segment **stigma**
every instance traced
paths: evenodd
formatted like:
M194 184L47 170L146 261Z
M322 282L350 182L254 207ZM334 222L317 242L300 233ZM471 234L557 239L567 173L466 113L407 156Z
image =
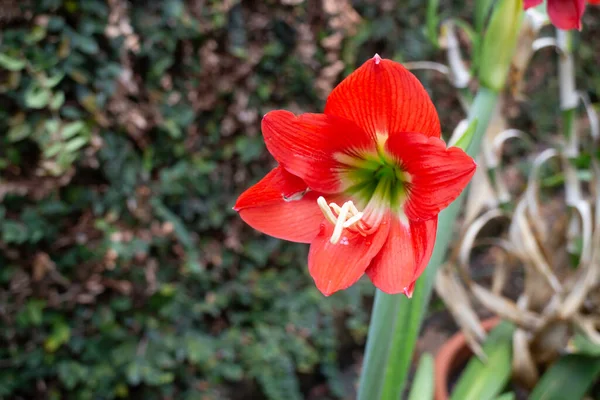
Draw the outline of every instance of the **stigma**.
M364 213L358 210L352 201L346 201L341 207L335 203L328 203L322 195L316 200L326 219L334 226L334 229L330 241L333 244L337 244L342 237L343 230L346 229L357 232L363 236L367 235L369 228L363 220Z

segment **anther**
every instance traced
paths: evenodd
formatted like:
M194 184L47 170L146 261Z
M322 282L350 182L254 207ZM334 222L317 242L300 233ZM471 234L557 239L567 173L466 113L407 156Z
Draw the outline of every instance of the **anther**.
M328 221L334 225L338 222L336 217L331 210L324 197L320 196L317 200L317 202L321 210Z
M365 227L364 223L362 220L364 213L359 211L353 203L352 201L345 202L341 207L335 203L331 203L327 204L326 200L321 196L316 200L325 217L334 226L334 230L330 239L331 244L335 244L339 242L341 238L344 229L352 228L363 234Z
M337 222L336 222L333 233L329 241L333 244L337 243L340 239L344 228L344 224L348 216L348 212L350 208L349 202L344 203L338 216Z

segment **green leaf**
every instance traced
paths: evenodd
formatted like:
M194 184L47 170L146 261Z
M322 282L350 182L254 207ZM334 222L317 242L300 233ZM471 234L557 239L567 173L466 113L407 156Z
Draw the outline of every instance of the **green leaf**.
M88 139L84 137L77 137L67 142L64 148L65 151L69 153L74 152L85 146L88 142Z
M45 121L45 127L46 131L50 134L51 138L56 133L57 133L60 127L61 121L57 118L52 118L54 119L49 119Z
M600 345L593 342L583 334L577 333L571 340L569 344L570 350L574 353L591 356L600 357Z
M429 0L427 5L426 20L426 29L427 37L432 44L437 48L439 47L438 27L439 23L438 9L439 7L439 0Z
M84 381L86 376L86 368L82 365L77 362L73 361L63 361L58 363L57 368L58 376L67 389L72 390L80 382Z
M33 44L38 42L46 37L47 33L46 29L44 26L38 25L33 27L29 33L25 38L25 42L29 44Z
M164 372L160 369L148 366L144 366L141 370L143 377L144 382L149 385L154 386L159 386L164 385L170 383L174 380L174 374L171 372Z
M239 365L233 364L227 364L223 366L222 367L223 376L232 381L238 381L242 379L244 375L244 370Z
M168 119L162 125L172 139L177 139L181 138L182 134L182 130L181 129L174 120L170 119Z
M512 337L514 330L514 326L506 322L502 322L490 333L483 346L483 349L487 357L487 361L483 361L476 357L472 357L460 377L451 396L451 400L491 400L501 393L510 380L512 368Z
M66 124L63 126L61 131L61 135L63 139L67 140L73 137L82 130L85 126L84 122L82 121L75 121Z
M529 400L576 400L583 399L590 388L600 377L600 357L591 357L583 355L566 355L561 358L550 367L542 377L530 395Z
M241 137L235 141L236 152L240 155L242 162L247 163L258 159L264 153L265 149L264 141L259 138L253 138L246 136L239 136Z
M91 36L87 36L77 33L75 33L72 38L73 40L73 44L83 52L90 55L94 55L99 51L99 47L97 43Z
M25 123L13 126L7 133L8 140L11 142L17 142L26 138L31 134L32 130L29 124Z
M434 360L430 353L424 353L421 357L413 382L411 390L409 395L408 400L430 400L434 398L435 375L434 374Z
M137 359L127 365L126 371L125 371L128 383L132 385L137 385L141 382L142 374L142 360Z
M59 142L52 144L44 149L43 153L46 158L51 158L57 155L62 149L63 151L63 143Z
M7 55L3 53L0 53L0 67L1 67L7 70L13 71L17 71L21 70L25 67L26 63L24 60L18 59Z
M54 111L58 110L64 104L65 100L65 94L63 91L59 91L55 93L54 93L49 103L49 108Z
M60 348L63 344L67 343L70 338L71 330L69 326L64 322L61 321L54 324L52 332L50 336L45 340L44 345L45 350L50 353L54 352Z
M20 326L25 327L36 327L41 325L43 320L43 311L46 306L46 301L42 300L34 299L29 299L23 308L17 315L17 322Z
M24 97L25 105L30 108L36 109L40 109L45 107L48 103L50 99L51 93L50 91L41 87L36 84L31 84L25 92Z
M65 73L61 71L54 75L46 78L41 82L43 87L50 89L54 87L60 83L64 77Z
M9 220L5 220L0 226L2 230L2 240L7 243L12 243L21 244L28 240L28 232L26 226L21 223L15 221Z
M477 126L478 122L477 118L473 118L475 119L471 120L467 128L460 137L453 145L462 149L466 151L469 147L473 139Z
M507 392L495 398L495 400L515 400L516 398L515 394L511 392Z
M477 33L481 34L485 25L485 21L486 21L489 15L491 8L493 4L493 0L476 0L475 5L475 14L474 19L475 29Z
M214 354L214 346L211 339L207 337L200 335L194 334L190 334L185 337L184 343L187 357L190 362L194 364L199 365L206 363Z
M191 271L197 273L201 271L201 267L199 261L200 256L189 232L180 218L172 212L157 198L152 198L151 204L157 216L172 223L174 227L174 232L177 238L186 251L186 264Z

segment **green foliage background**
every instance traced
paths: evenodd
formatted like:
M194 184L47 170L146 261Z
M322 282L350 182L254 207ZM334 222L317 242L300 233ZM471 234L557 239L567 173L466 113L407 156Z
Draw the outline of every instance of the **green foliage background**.
M322 382L328 388L319 398L338 398L348 394L340 378L342 369L356 361L353 351L363 346L372 287L364 283L326 299L315 289L306 270L306 246L287 243L258 234L244 225L231 209L239 193L263 176L275 164L265 151L259 130L261 115L274 108L319 112L328 91L346 74L377 51L391 59L427 59L438 53L425 39L423 1L387 2L356 1L353 9L332 7L350 2L168 0L151 2L118 0L6 1L0 13L0 268L0 398L72 399L155 398L200 399L242 398L301 399ZM461 116L455 98L448 96L442 119L448 125ZM447 91L428 78L425 83L433 93Z

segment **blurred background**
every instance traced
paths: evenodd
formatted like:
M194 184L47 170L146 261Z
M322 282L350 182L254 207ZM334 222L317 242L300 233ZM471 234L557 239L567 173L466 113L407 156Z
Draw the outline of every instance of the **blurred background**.
M0 399L350 399L354 397L374 291L367 280L327 299L316 290L306 268L307 245L292 244L259 234L246 226L231 208L239 194L276 165L265 148L260 131L261 116L274 108L301 112L321 112L328 93L342 78L376 53L402 62L424 60L445 62L445 54L427 35L423 0L224 0L3 0L0 13ZM507 96L503 110L511 125L545 140L557 134L560 118L554 49L537 52L527 72L522 97ZM600 9L590 8L583 19L586 28L578 38L577 83L596 103L600 92ZM446 139L464 116L456 91L443 75L430 71L417 73L437 106ZM434 352L457 327L439 299L434 298L416 350ZM474 2L441 2L441 18L450 16L471 20ZM524 152L517 146L506 155L507 172L516 188L524 182L518 178ZM490 258L480 257L479 273L485 276Z

